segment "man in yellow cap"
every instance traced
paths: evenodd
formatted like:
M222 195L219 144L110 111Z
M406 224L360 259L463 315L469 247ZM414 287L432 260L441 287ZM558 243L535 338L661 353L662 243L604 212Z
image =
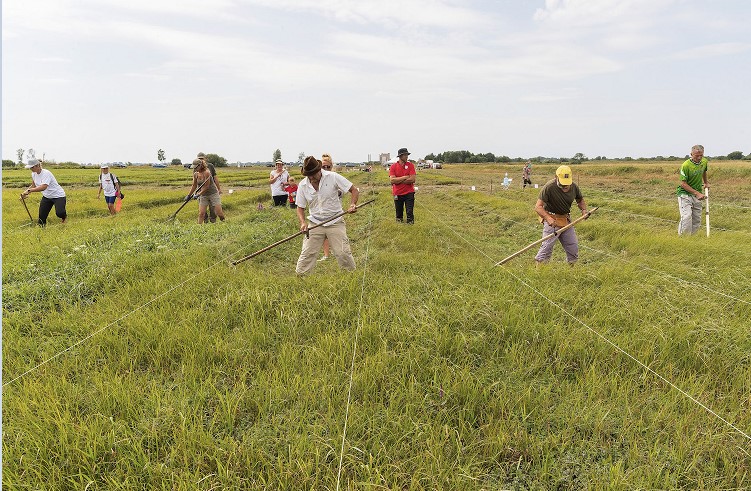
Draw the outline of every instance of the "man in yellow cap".
M551 234L571 222L570 215L571 204L575 201L584 216L587 212L587 206L577 185L573 181L570 166L562 165L556 171L556 177L544 185L540 192L536 205L535 210L544 224L543 231L543 237ZM560 241L567 255L567 262L572 265L578 260L578 240L573 226L555 237L543 242L535 258L538 264L549 262L556 241Z

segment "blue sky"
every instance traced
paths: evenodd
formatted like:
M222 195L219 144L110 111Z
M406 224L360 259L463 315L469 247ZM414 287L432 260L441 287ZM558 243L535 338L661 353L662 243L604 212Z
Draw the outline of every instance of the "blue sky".
M180 0L3 0L2 157L15 160L17 148L34 148L38 156L59 161L93 162L110 161L154 162L161 147L169 159L191 160L198 151L217 153L232 161L269 160L277 147L286 161L295 161L298 154L331 153L336 161L360 161L407 146L416 158L450 149L513 156L627 156L686 155L693 144L705 144L707 155L723 155L736 150L751 154L751 34L751 3L745 0L696 1L692 0Z

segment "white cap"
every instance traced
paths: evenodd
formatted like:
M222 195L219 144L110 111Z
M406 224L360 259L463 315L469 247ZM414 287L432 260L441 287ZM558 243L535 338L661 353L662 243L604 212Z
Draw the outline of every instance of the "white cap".
M25 166L26 169L30 169L35 166L41 163L37 159L33 158L30 158L32 159L28 159L27 163Z
M109 165L106 163L102 163L100 166L100 168L109 168Z

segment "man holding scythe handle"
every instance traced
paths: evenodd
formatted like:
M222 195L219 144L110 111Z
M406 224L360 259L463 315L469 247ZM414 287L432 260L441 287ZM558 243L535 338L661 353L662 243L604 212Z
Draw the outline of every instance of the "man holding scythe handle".
M544 223L543 232L543 237L553 234L559 229L564 227L570 223L570 210L572 204L575 200L583 216L588 214L587 206L577 185L573 183L572 172L569 166L563 165L556 170L556 177L543 186L536 203L535 210ZM556 240L560 242L566 252L568 264L573 265L578 259L578 240L573 226L554 237L543 242L535 258L538 265L548 262L552 254L552 250Z
M307 156L301 172L306 177L299 183L296 199L297 208L296 210L301 232L307 232L303 241L301 253L297 262L296 273L302 275L311 271L316 265L317 257L325 239L328 238L330 246L341 268L349 271L356 269L350 246L343 217L324 224L309 231L305 215L305 209L309 211L308 220L313 224L319 224L336 215L344 213L338 191L351 193L351 200L348 213L356 213L359 191L349 180L333 171L322 170L322 163L313 156Z

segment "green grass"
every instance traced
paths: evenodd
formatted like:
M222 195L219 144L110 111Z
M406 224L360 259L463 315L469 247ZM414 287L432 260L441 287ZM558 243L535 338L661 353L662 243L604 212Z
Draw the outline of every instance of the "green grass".
M169 221L189 186L188 170L161 181L163 169L131 169L122 213L110 218L90 182L76 181L82 170L52 170L68 191L69 224L61 225L53 214L46 229L22 226L28 219L17 198L24 179L3 173L3 461L4 489L336 489L341 457L341 489L751 489L751 441L598 336L600 334L747 434L751 433L751 342L747 320L751 314L750 247L751 214L736 205L745 163L713 177L716 229L710 237L676 237L677 205L665 185L648 179L673 180L667 165L634 165L653 177L635 184L630 173L597 174L595 164L575 167L588 204L602 208L579 227L581 264L569 269L558 246L549 267L534 268L531 250L501 268L492 265L540 236L532 208L537 192L516 185L506 192L488 184L519 168L459 166L419 173L415 226L397 225L385 171L344 173L377 202L346 218L358 271L343 274L333 260L318 264L312 275L300 278L293 273L301 242L294 240L232 268L230 262L298 231L293 210L269 208L268 185L237 169L220 169L220 179L238 189L222 198L228 217L226 223L198 226L194 202ZM352 388L346 434L344 430L350 377ZM534 182L544 182L544 170L535 166ZM38 193L27 200L35 216Z

